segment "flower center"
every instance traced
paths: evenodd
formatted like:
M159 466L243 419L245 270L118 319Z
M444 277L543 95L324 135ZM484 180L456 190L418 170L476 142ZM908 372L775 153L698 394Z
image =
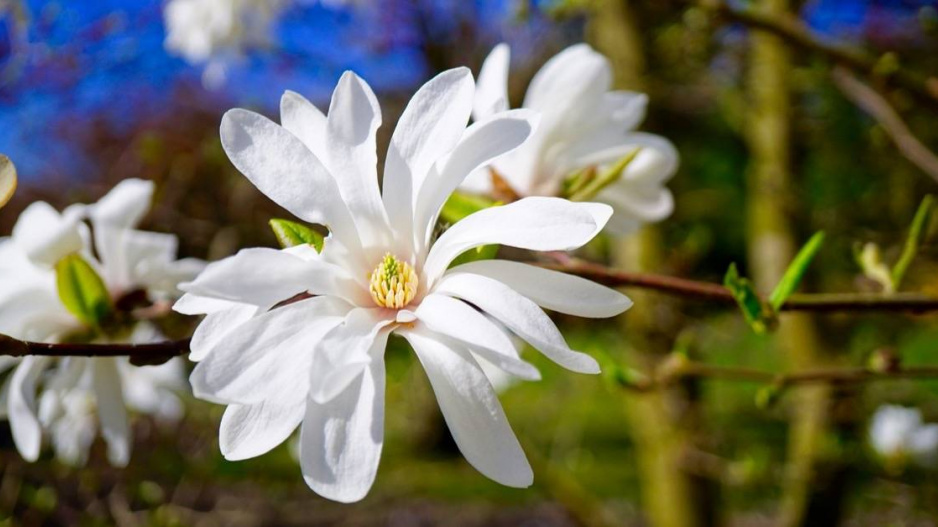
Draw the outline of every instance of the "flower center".
M417 293L418 279L413 267L409 264L400 260L388 252L371 274L370 279L370 292L373 299L378 306L395 309L399 309L409 304Z

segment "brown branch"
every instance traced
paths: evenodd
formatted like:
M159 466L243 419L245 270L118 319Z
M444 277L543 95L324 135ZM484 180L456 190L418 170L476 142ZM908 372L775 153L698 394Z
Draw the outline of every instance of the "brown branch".
M684 378L706 378L769 384L782 388L790 386L809 384L846 384L885 380L938 378L938 366L900 367L879 371L859 367L818 369L784 373L775 373L751 368L731 366L718 366L682 360L675 364L667 365L652 377L630 378L620 377L619 382L622 386L632 390L647 391L665 385L672 384Z
M876 91L859 80L847 70L841 67L836 67L832 73L833 80L842 93L856 105L876 120L893 141L901 154L935 180L938 181L938 157L918 140L891 105Z
M621 271L579 260L560 254L553 254L556 263L536 263L541 267L579 276L612 287L635 287L700 301L734 307L736 301L728 289L718 284L662 275ZM110 344L42 343L19 340L0 334L0 355L19 357L31 355L46 356L61 356L104 357L129 356L135 365L158 364L188 352L190 339L147 344ZM838 293L834 294L806 294L794 295L781 307L782 311L841 312L904 312L915 313L938 312L938 298L917 294L894 294L890 295ZM309 293L301 293L278 304L274 308L311 297ZM744 375L740 369L724 375ZM752 380L766 380L763 376Z
M729 290L718 284L662 275L629 272L611 269L603 266L574 259L569 259L562 263L538 263L542 267L576 275L612 287L632 287L657 291L664 294L733 307L737 303ZM920 294L896 294L829 293L825 294L794 294L781 306L781 311L841 312L902 312L917 313L938 312L938 298Z
M25 341L0 334L0 355L16 357L35 356L44 356L61 357L68 356L91 357L110 357L129 356L133 364L140 365L162 364L174 357L186 354L189 350L190 338L185 339L146 344L105 344L45 343Z
M863 75L882 80L886 83L907 90L921 99L934 106L938 106L938 79L934 76L924 76L897 65L892 71L885 73L881 71L879 57L840 43L833 42L814 33L798 19L792 16L781 17L765 13L753 8L736 7L722 0L699 0L699 5L727 21L742 24L748 27L768 32L781 37L786 43L810 52L826 56L832 61Z

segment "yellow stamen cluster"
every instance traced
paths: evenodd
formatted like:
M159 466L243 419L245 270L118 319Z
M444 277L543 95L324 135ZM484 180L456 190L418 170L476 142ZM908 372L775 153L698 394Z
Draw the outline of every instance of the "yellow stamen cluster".
M418 284L418 278L412 266L406 262L401 261L388 252L371 274L370 279L370 292L373 299L378 306L395 309L399 309L409 304L416 295Z

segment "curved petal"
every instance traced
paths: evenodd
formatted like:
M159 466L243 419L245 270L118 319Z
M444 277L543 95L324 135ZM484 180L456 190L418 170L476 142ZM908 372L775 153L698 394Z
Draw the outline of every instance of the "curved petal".
M414 204L431 166L443 155L452 150L462 136L469 118L472 103L473 85L471 73L465 68L456 68L441 73L422 86L412 98L399 119L390 142L384 169L384 182L383 199L392 228L396 231L399 242L404 242L412 251Z
M308 390L309 370L316 343L330 330L339 323L348 307L343 302L327 297L316 297L287 305L259 315L240 325L219 341L196 366L190 378L194 394L200 398L228 403L253 404L268 400L274 400L281 404L305 398Z
M255 316L259 310L258 306L240 304L227 310L209 313L205 317L196 328L191 338L189 359L194 362L198 362L204 359L207 354L232 331Z
M612 70L608 60L602 55L596 52L588 44L576 44L567 48L548 60L532 79L525 96L523 107L544 112L545 124L552 125L589 116L589 112L583 111L585 107L599 103L602 99L602 94L608 91L612 82Z
M520 359L512 341L497 325L464 302L439 294L431 294L426 297L415 312L418 319L432 331L459 341L464 346L505 371L525 380L540 380L540 373L534 366Z
M527 110L514 110L499 114L489 119L475 123L468 128L459 143L451 153L434 168L435 174L425 182L419 193L415 210L415 225L421 246L421 252L430 242L432 232L440 210L453 191L462 183L469 174L501 155L511 151L523 144L537 126L538 119L536 114Z
M132 228L139 224L149 209L155 189L155 184L151 181L139 179L126 179L119 183L95 204L88 207L88 212L93 226L97 229L99 225L106 225L123 228Z
M123 395L120 374L117 368L116 358L110 357L96 357L90 359L93 365L92 378L102 435L107 445L107 456L112 465L120 467L126 466L130 458L131 440L131 431Z
M509 109L508 92L508 78L510 62L510 47L503 42L493 48L483 63L478 77L472 114L475 120L482 120Z
M595 359L583 353L571 350L556 326L550 319L536 304L499 281L479 275L464 273L456 273L444 276L435 290L435 294L447 294L470 302L489 315L493 317L556 363L570 370L582 373L600 373L600 368Z
M213 313L244 305L240 303L231 301L208 297L205 297L190 293L185 293L173 304L173 310L184 315L200 315Z
M652 185L662 184L675 174L679 163L679 155L673 144L665 138L657 135L641 132L632 132L625 134L604 134L596 136L585 136L571 146L567 153L568 163L564 170L569 171L589 166L600 166L612 164L638 148L639 152L623 171L620 181Z
M242 109L233 109L225 113L221 121L220 133L222 145L232 163L263 193L296 216L308 222L325 225L345 247L353 248L359 245L358 234L354 229L355 224L335 180L320 160L295 136L280 126L261 115Z
M642 93L627 91L614 91L603 94L603 112L611 122L617 131L634 130L644 119L648 102L648 96Z
M79 229L77 216L61 214L46 202L34 202L22 212L13 228L11 237L13 241L31 261L50 267L68 254L81 250L84 244Z
M475 213L458 222L441 236L431 248L423 269L425 283L431 288L452 260L465 251L486 244L497 244L538 251L569 250L582 246L600 232L612 213L612 209L607 205L592 203L575 203L559 198L529 197L507 205L489 208Z
M308 400L301 430L300 445L300 462L305 481L317 493L329 499L345 503L359 501L367 494L375 479L382 451L384 431L385 371L382 348L381 353L376 353L366 368L334 398L323 404Z
M21 456L27 461L32 462L38 459L41 444L42 430L37 416L36 401L36 385L39 377L51 360L49 357L33 356L26 356L14 372L10 382L10 389L8 403L9 421L14 442Z
M632 301L624 295L612 289L582 278L524 263L504 260L480 260L455 267L448 271L444 277L461 273L481 275L501 282L520 294L530 299L539 306L561 313L590 318L605 318L617 315L632 307Z
M328 152L326 144L327 124L326 116L314 105L299 93L288 90L282 95L280 104L281 118L281 126L301 140L306 147L319 159L325 163L328 158Z
M329 157L327 163L356 225L363 245L367 247L377 244L387 244L390 236L387 216L379 193L377 167L376 133L381 124L381 114L377 99L367 83L351 71L347 71L341 77L333 93L328 114L326 140Z
M302 420L304 412L303 400L289 404L279 404L274 401L265 401L251 405L232 404L227 407L221 420L219 434L219 447L226 460L233 461L244 460L265 454L285 441L299 425Z
M533 473L524 453L507 420L503 410L489 381L469 352L463 349L446 346L418 329L400 331L402 335L410 342L428 376L447 425L457 445L469 463L484 475L504 485L521 488L530 486L533 481Z
M208 265L194 281L180 285L181 290L202 296L254 305L267 309L302 292L339 296L353 302L369 302L370 298L364 288L341 268L321 260L305 260L286 251L266 248L242 249L235 255Z
M383 309L356 308L349 312L344 321L335 327L317 343L313 356L313 364L310 377L310 398L317 403L325 404L344 390L373 359L374 355L382 355L390 332L383 329L393 321L393 314Z

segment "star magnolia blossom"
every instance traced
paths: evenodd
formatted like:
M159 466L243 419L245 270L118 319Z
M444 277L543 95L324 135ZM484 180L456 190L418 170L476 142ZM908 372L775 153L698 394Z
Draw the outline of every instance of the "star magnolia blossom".
M164 22L166 29L165 48L172 53L180 56L191 64L206 64L202 82L206 87L215 88L225 81L227 62L240 56L246 47L266 44L269 39L270 26L286 4L286 0L169 0L164 9Z
M568 48L549 60L533 78L525 96L523 107L538 111L542 117L539 128L525 145L495 160L490 167L520 196L554 196L560 193L565 178L591 166L601 172L637 150L636 157L623 169L620 178L600 191L594 200L611 205L615 211L606 228L614 234L627 234L645 223L659 221L669 216L673 210L673 196L664 185L675 173L678 163L678 152L666 138L634 130L644 118L647 95L625 91L611 91L612 69L607 59L583 43ZM507 44L500 44L487 56L480 73L473 112L474 119L481 120L509 109L507 88L510 52ZM461 187L468 192L490 194L493 190L491 173L487 167L470 175Z
M204 266L199 260L175 260L177 237L133 229L148 209L153 192L152 182L126 179L95 205L70 207L60 214L44 201L31 204L18 219L11 238L0 240L0 333L31 341L58 342L86 329L59 301L53 265L67 254L79 252L96 270L115 299L130 291L143 290L151 300L167 300L176 295L175 283L193 278ZM43 434L49 434L57 457L70 464L83 464L99 424L108 448L108 458L114 465L125 466L130 456L130 426L126 407L165 418L179 417L182 405L172 391L184 388L183 365L179 359L160 366L132 367L126 358L102 357L75 357L61 358L31 356L18 360L5 357L0 369L15 368L3 392L2 412L9 420L14 441L22 456L31 462L38 458ZM152 326L139 322L129 336L103 336L97 341L142 343L164 340ZM97 256L92 255L91 231Z
M300 464L306 482L316 493L348 503L365 497L375 478L383 441L386 343L391 332L408 339L426 372L453 437L468 461L483 474L505 485L524 487L532 484L532 471L477 357L524 379L539 379L539 371L520 358L508 335L485 315L493 317L560 365L577 372L598 373L596 360L571 348L539 305L559 312L588 317L609 317L625 310L631 301L617 292L582 279L524 264L498 260L478 261L447 269L458 254L488 243L534 250L569 250L585 244L599 232L613 211L606 205L537 197L477 212L452 226L434 241L434 227L443 202L470 172L524 143L537 123L529 110L499 113L468 126L475 83L464 67L442 73L421 88L406 107L393 134L385 161L383 193L378 190L376 135L382 116L371 87L349 71L339 81L326 116L301 96L287 91L281 101L281 125L243 109L230 110L221 121L221 142L231 161L263 193L304 221L327 226L331 232L319 254L310 245L281 250L254 248L210 265L194 282L180 286L188 293L175 305L179 312L208 314L193 338L191 359L200 361L190 379L197 397L228 405L220 427L220 448L228 460L259 456L283 442L300 426Z
M921 412L916 409L893 405L884 405L878 409L874 415L870 428L870 443L878 454L888 459L907 458L926 465L933 464L938 457L938 424L923 424Z

